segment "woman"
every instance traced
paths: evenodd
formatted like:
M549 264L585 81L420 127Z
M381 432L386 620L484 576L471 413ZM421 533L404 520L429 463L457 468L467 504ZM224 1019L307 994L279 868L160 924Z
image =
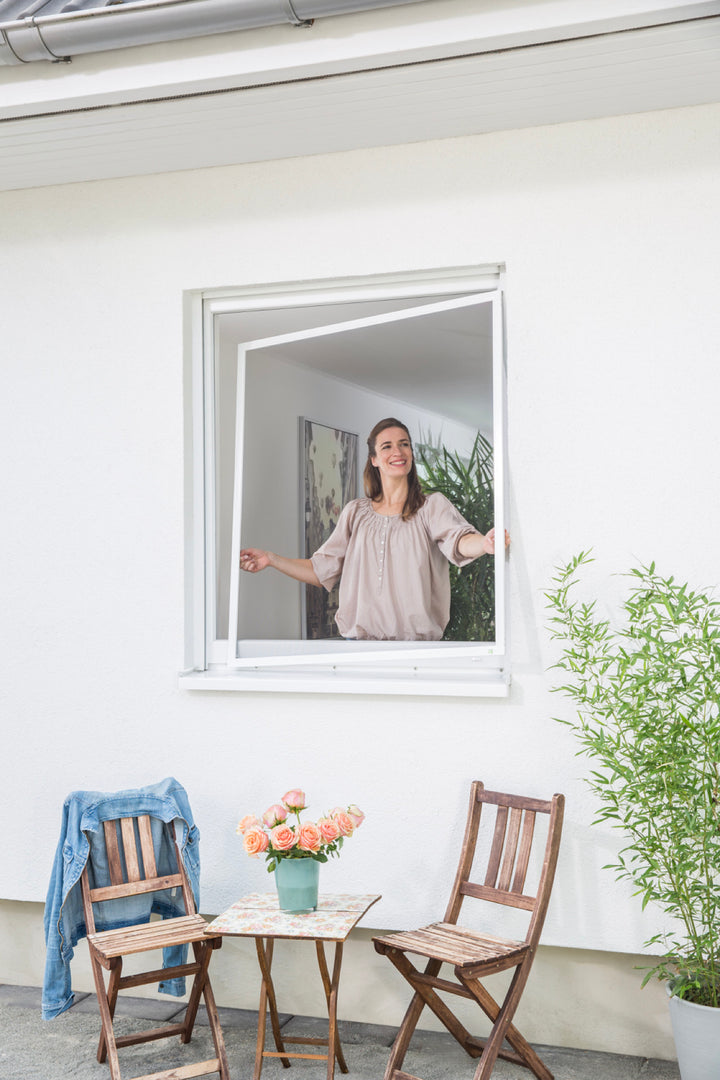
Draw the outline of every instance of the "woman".
M441 640L450 612L450 590L448 560L461 567L495 550L495 530L483 535L475 530L441 493L424 495L417 474L409 431L403 423L392 417L377 422L368 438L368 457L364 472L365 498L353 500L344 507L331 537L308 559L290 559L262 549L247 548L240 552L241 569L253 573L271 567L294 579L330 590L340 578L339 608L335 619L343 638L371 640Z

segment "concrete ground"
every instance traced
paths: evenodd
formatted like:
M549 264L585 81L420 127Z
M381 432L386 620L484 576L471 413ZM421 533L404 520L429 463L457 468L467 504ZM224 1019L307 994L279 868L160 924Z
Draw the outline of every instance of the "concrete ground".
M100 1024L95 996L77 994L75 1006L50 1022L40 1019L40 989L0 984L0 1080L109 1080L108 1066L98 1064L95 1056ZM559 1080L679 1080L679 1070L674 1062L554 1047L537 1047L541 1057ZM124 1049L119 1052L124 1079L215 1056L205 1017L200 1016L190 1045L181 1046L177 1038ZM405 1070L426 1080L472 1080L475 1064L447 1034L421 1031L416 1034L404 1064ZM394 1028L341 1021L340 1034L351 1080L382 1080L394 1032ZM249 1080L253 1072L257 1013L249 1010L220 1009L232 1080ZM179 1013L177 1000L159 995L157 999L125 998L117 1006L116 1031L138 1030L168 1021ZM293 1061L290 1072L274 1059L264 1061L261 1080L279 1080L280 1076L303 1080L322 1080L326 1075L325 1061ZM322 1020L283 1015L283 1034L322 1035ZM531 1074L526 1070L499 1060L493 1074L493 1080L529 1080ZM343 1076L336 1067L336 1078Z

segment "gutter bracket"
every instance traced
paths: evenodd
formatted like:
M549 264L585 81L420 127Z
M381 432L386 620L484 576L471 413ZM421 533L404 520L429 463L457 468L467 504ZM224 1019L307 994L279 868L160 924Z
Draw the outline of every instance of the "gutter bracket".
M314 23L314 19L304 19L300 18L294 8L292 0L281 0L281 4L287 16L289 22L298 27L310 28Z
M56 54L49 48L43 35L41 27L33 15L22 20L28 30L33 31L46 54L46 58L53 63L71 63L71 56L61 56Z
M21 57L14 48L5 29L3 27L0 31L2 42L8 49L15 58L19 64L30 63L22 57Z

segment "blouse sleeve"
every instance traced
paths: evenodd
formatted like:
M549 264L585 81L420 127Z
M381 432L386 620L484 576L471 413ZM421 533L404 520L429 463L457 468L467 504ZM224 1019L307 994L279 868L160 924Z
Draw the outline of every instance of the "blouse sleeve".
M443 554L449 561L458 566L466 566L475 560L471 557L464 557L459 553L458 544L462 536L478 531L466 520L445 496L437 492L428 496L423 508L426 523L430 537L436 543Z
M329 537L311 557L312 566L321 585L330 591L340 578L342 571L349 541L352 534L353 510L354 502L350 501L342 510L335 528Z

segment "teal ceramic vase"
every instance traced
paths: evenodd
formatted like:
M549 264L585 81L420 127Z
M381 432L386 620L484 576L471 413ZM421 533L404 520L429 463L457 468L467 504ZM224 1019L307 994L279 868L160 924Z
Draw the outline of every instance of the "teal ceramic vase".
M285 857L279 861L275 870L275 876L280 910L294 913L305 913L313 911L317 908L319 883L319 862L311 858L290 859Z

